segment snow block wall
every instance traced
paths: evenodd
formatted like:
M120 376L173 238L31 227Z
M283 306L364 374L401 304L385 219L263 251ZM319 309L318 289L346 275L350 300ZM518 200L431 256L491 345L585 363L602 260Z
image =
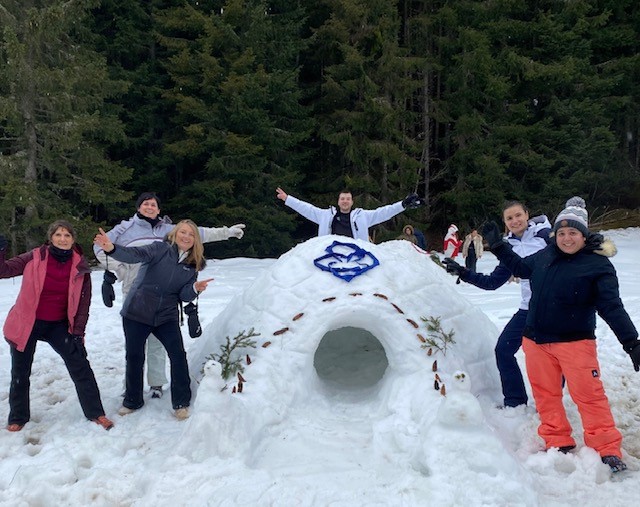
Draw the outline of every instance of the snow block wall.
M404 241L392 241L377 245L335 236L326 236L309 240L285 254L241 295L234 298L189 350L189 361L196 394L194 413L207 406L213 412L232 413L233 427L215 430L253 434L271 418L278 420L292 407L313 397L368 400L379 414L379 419L399 417L406 423L422 424L425 410L434 418L456 371L466 371L473 396L487 396L499 401L499 383L493 351L498 331L486 316L454 291L452 278L423 251ZM244 363L244 373L225 382L202 373L209 357L218 353L226 337L232 338L251 329L258 333L256 347L237 351ZM321 264L342 267L341 276L372 262L368 255L356 261L349 259L349 247L333 249L343 258L330 260L334 241L352 243L380 261L378 265L347 281L317 266ZM439 318L444 332L453 331L455 343L447 346L446 353L438 347L426 347L430 334L423 319Z

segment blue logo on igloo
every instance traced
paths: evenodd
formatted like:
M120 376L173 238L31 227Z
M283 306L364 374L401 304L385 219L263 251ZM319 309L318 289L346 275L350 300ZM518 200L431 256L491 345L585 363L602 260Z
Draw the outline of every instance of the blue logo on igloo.
M343 243L335 240L332 244L325 249L327 254L318 258L313 261L315 266L324 271L328 271L335 276L349 282L354 278L379 265L378 259L370 252L352 243Z

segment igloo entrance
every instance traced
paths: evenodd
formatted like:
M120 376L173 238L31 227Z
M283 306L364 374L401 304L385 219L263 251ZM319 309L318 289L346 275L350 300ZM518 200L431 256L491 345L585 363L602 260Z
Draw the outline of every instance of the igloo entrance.
M387 355L381 342L370 332L361 328L347 326L327 332L322 338L314 354L314 366L319 378L331 386L346 389L360 389L374 386L383 377L388 365Z

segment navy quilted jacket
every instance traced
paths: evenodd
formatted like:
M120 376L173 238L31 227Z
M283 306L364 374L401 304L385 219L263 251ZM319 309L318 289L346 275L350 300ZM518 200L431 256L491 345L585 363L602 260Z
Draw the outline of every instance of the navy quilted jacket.
M138 247L129 247L117 246L109 255L120 261L128 263L142 263L140 270L123 304L121 315L129 319L149 325L156 326L174 320L179 320L178 305L180 301L192 301L197 295L193 287L197 276L195 266L179 261L179 253L177 247L164 241L160 241Z
M530 256L521 258L506 245L493 252L515 276L530 279L532 292L524 335L538 343L566 342L587 339L595 339L596 311L603 318L623 345L630 343L637 339L638 333L623 305L619 295L618 279L614 268L607 256L615 255L615 246L609 240L603 241L601 236L593 235L587 245L577 253L570 255L563 253L554 243Z

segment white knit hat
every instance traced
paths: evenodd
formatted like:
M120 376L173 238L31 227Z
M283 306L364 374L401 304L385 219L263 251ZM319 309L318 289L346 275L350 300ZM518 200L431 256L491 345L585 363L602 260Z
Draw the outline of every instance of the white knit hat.
M555 220L554 227L554 232L555 232L562 227L571 227L580 231L585 238L589 236L588 223L588 213L586 209L586 204L583 198L575 196L567 200L565 207L558 215Z

